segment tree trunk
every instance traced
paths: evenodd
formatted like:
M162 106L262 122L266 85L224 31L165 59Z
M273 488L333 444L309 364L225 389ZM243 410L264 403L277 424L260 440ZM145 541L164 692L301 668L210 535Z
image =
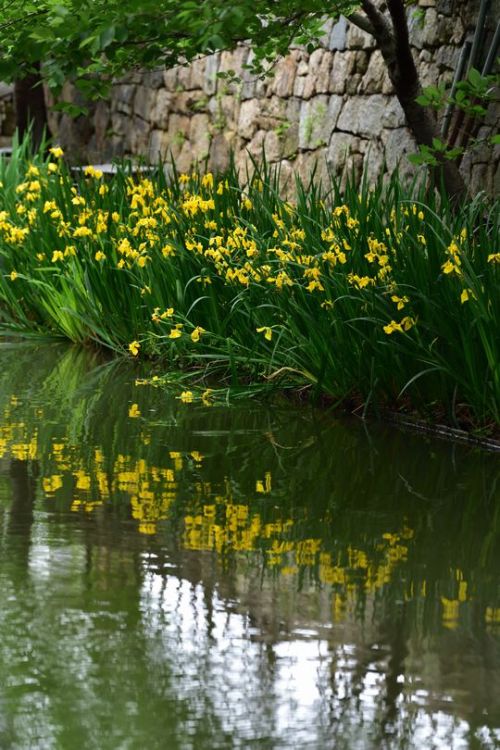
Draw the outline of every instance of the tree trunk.
M406 89L399 92L395 85L396 94L404 112L408 126L416 139L418 145L425 145L432 148L433 140L440 137L436 119L433 112L427 108L421 106L415 102L415 98L419 95L420 91L408 97ZM446 159L439 153L435 155L439 162L439 166L434 169L434 176L438 182L442 181L446 191L453 203L458 203L465 199L467 194L467 188L460 172L456 161Z
M40 71L40 62L35 65L36 70L23 77L15 82L14 91L16 115L16 124L20 141L26 135L31 127L31 147L34 152L40 147L44 137L50 137L44 93Z
M440 138L436 118L433 111L418 104L416 100L422 91L419 75L411 51L405 6L402 0L386 0L391 20L391 25L383 13L369 0L362 0L362 7L371 24L370 32L376 40L387 67L390 78L406 118L406 122L418 145L423 145L433 148L433 138ZM467 197L467 189L456 162L445 159L441 154L435 154L440 164L435 169L435 178L438 183L443 182L445 190L453 203L458 204Z

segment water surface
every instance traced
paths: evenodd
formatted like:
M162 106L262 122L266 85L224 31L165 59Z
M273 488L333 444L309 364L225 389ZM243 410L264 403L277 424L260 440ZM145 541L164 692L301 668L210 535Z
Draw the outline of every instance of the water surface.
M341 421L324 412L282 404L218 407L184 403L155 387L140 385L140 372L125 363L105 363L93 354L65 347L0 346L0 749L97 749L329 748L494 748L500 744L499 459L496 455L374 425Z

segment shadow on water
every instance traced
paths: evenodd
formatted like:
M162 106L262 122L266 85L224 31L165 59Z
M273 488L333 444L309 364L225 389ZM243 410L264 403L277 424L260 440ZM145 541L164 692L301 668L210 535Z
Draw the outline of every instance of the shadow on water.
M335 419L328 413L281 403L225 408L183 403L150 386L139 385L141 370L126 363L100 360L96 354L59 346L21 347L0 347L0 595L5 605L0 616L0 747L193 747L334 748L492 747L500 740L499 663L499 460L494 454L363 423Z

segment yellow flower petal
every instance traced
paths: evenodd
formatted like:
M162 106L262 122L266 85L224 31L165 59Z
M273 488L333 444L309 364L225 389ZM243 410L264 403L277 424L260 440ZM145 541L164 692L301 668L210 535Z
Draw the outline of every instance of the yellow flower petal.
M128 347L129 351L134 357L138 355L140 348L140 343L136 340L135 340L130 343Z
M263 333L266 340L271 341L272 339L272 329L269 327L266 326L258 328L256 330L257 333Z

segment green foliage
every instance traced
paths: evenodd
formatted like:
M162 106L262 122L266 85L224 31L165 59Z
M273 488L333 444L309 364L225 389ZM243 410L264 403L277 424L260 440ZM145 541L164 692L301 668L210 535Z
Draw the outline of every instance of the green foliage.
M420 146L419 152L408 156L409 161L416 165L424 165L432 167L439 167L439 156L451 160L463 155L464 149L460 147L448 147L446 143L435 137L432 142L432 146L428 146L424 145Z
M443 84L439 86L428 86L423 89L423 93L415 99L421 106L431 107L439 111L443 107L447 100L446 88Z
M22 147L8 164L0 162L0 324L5 334L64 336L76 342L94 341L123 354L160 358L169 368L194 370L211 383L267 383L308 387L311 392L349 403L410 409L459 423L486 424L500 417L500 257L496 244L500 221L499 205L479 196L456 213L444 198L422 188L404 189L395 176L386 187L348 184L343 194L334 180L326 191L313 184L297 184L294 204L279 198L279 175L263 165L242 188L234 169L218 179L210 174L176 175L167 182L162 169L142 180L129 178L125 167L107 182L91 170L75 182L62 163L38 157L29 165Z
M466 79L458 81L452 91L444 85L425 87L421 95L416 98L416 102L422 106L431 108L440 113L447 107L453 107L473 121L483 118L487 113L487 109L490 103L495 97L495 93L500 83L500 75L482 75L476 68L470 68ZM463 144L448 143L438 138L433 138L432 145L426 144L419 145L419 152L408 157L413 164L435 167L439 165L441 159L453 160L462 158L467 150L472 150L485 142L474 135L474 127L469 124L470 133ZM500 141L499 136L495 134L489 140L492 146Z
M496 86L498 86L500 79L499 75L482 75L476 68L471 68L466 79L457 82L453 96L444 84L437 86L428 86L423 89L423 93L415 99L422 106L431 107L439 111L450 102L466 113L480 117L486 115L486 110L483 105L494 99Z
M278 137L279 139L283 138L291 127L291 123L288 121L284 121L279 123L274 129L274 131Z
M336 18L342 13L348 13L357 5L349 0L337 0L327 9L322 0L275 0L271 5L263 0L242 0L230 5L223 0L204 0L200 2L165 0L113 0L106 2L99 0L42 0L30 3L15 0L3 9L4 17L0 27L0 80L11 80L19 77L20 71L28 72L33 64L44 60L43 73L50 88L58 90L69 77L86 96L105 96L112 77L134 67L150 68L188 62L198 55L234 47L239 41L249 40L255 51L252 69L260 73L266 63L287 52L292 42L317 46L325 16ZM236 80L234 70L223 74L226 78Z

